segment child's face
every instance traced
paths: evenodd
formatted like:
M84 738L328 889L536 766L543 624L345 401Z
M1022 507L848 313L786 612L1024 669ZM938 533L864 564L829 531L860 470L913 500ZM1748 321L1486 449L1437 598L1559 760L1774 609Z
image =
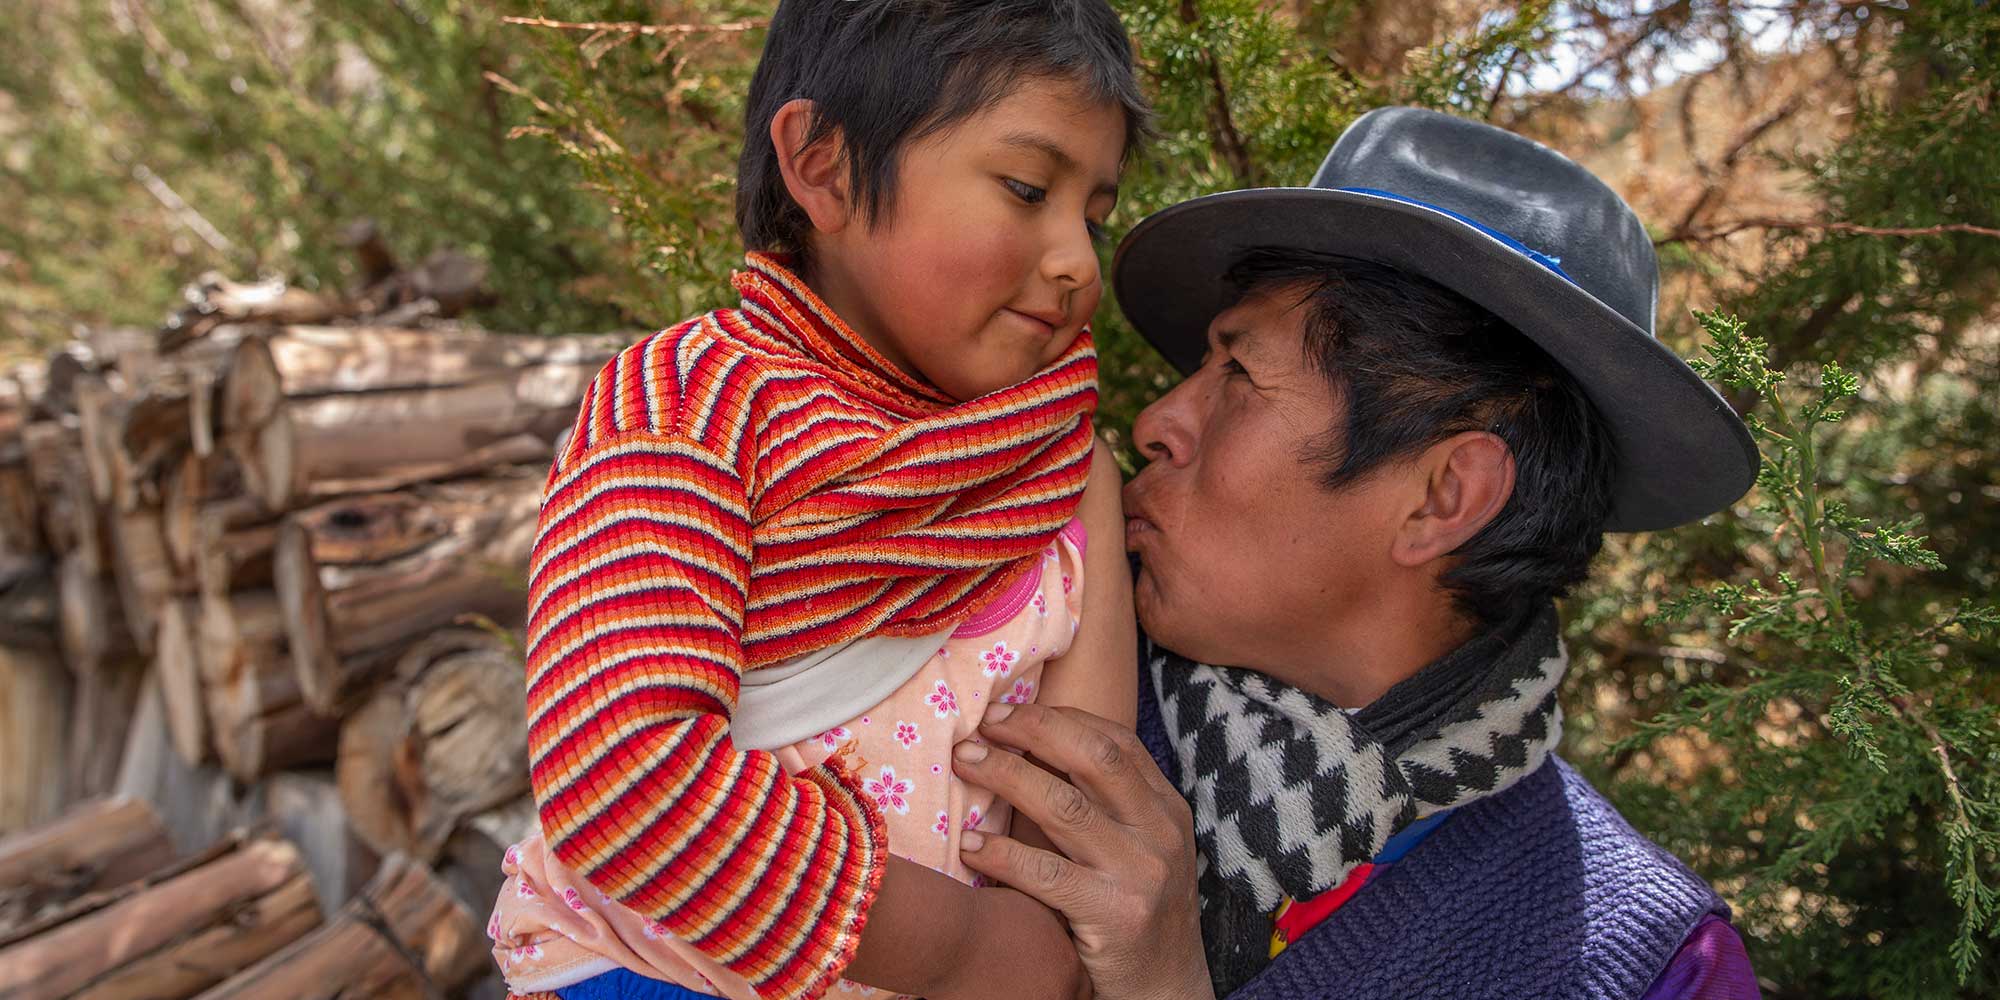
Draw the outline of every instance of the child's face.
M1098 304L1102 287L1093 233L1113 209L1125 138L1124 116L1116 106L1092 102L1068 81L1030 80L988 110L905 149L899 156L893 195L872 225L848 226L815 242L815 274L829 305L890 360L962 401L1023 381L1053 361L1072 344Z

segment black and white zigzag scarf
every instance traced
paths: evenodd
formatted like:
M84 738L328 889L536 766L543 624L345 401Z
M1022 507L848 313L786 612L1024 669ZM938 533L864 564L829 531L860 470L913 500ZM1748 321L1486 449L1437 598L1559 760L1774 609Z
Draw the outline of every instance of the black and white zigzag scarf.
M1496 794L1540 767L1559 739L1561 719L1555 692L1567 666L1553 608L1546 608L1422 671L1376 703L1400 703L1384 713L1371 706L1357 714L1248 670L1195 663L1155 647L1148 654L1166 729L1179 759L1181 791L1192 805L1203 876L1214 877L1267 915L1287 896L1304 900L1339 885L1354 867L1375 857L1394 834L1420 816Z

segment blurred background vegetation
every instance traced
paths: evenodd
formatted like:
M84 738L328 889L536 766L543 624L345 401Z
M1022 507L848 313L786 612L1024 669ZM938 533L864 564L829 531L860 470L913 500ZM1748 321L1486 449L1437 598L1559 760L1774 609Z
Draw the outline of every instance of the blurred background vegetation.
M1549 142L1610 180L1652 225L1663 265L1662 336L1709 369L1760 427L1767 465L1758 490L1733 510L1677 531L1611 539L1590 588L1567 603L1575 663L1567 691L1569 756L1613 795L1632 821L1713 879L1734 904L1769 997L1991 997L2000 991L2000 658L1990 597L2000 571L2000 267L2000 11L1984 0L1528 0L1119 0L1162 117L1162 140L1130 172L1113 232L1184 197L1247 185L1302 183L1346 122L1382 103L1416 103L1494 122ZM496 299L473 317L493 329L540 332L656 328L723 301L723 277L739 255L730 206L744 90L770 6L729 0L509 3L439 0L50 0L0 9L0 363L48 351L82 325L154 325L202 271L338 292L359 281L346 225L372 218L403 258L454 248L486 262ZM1098 326L1106 391L1102 424L1115 441L1169 376L1106 301Z

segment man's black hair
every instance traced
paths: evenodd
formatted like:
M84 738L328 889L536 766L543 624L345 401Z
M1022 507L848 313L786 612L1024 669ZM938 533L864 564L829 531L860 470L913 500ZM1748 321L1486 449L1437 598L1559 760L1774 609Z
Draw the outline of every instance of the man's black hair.
M1441 578L1459 608L1487 625L1505 622L1565 593L1587 575L1588 565L1599 550L1611 503L1616 454L1610 432L1579 383L1534 342L1480 306L1431 280L1376 263L1307 251L1264 249L1245 253L1228 274L1241 293L1284 285L1301 289L1307 356L1330 382L1344 411L1305 458L1324 467L1324 487L1337 490L1464 430L1488 430L1503 439L1513 453L1517 473L1512 495L1490 523L1453 553L1459 562Z
M749 249L804 253L811 222L785 189L769 125L784 104L803 97L816 106L806 146L838 133L844 143L847 169L865 219L875 220L894 205L897 154L907 143L931 136L993 106L1026 80L1073 80L1087 98L1119 107L1124 113L1128 154L1148 131L1150 113L1133 74L1131 48L1120 19L1105 0L782 0L773 18L748 94L744 148L739 162L736 213L741 236Z

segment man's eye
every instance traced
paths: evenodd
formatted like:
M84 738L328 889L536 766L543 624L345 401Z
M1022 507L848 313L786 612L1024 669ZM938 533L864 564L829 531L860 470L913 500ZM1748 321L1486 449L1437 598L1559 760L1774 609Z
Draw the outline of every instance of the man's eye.
M1104 224L1093 221L1086 221L1086 229L1089 237L1093 244L1103 245L1109 242L1108 232Z
M1009 178L1003 178L1003 183L1018 197L1030 204L1039 204L1046 198L1046 190Z
M1225 374L1235 376L1247 376L1247 370L1237 360L1232 358L1223 363L1222 367Z

